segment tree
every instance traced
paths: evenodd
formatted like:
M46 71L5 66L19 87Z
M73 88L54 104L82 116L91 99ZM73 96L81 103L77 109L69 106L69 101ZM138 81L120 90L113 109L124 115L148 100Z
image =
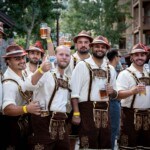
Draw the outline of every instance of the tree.
M39 37L39 33L40 23L43 22L47 22L50 26L54 26L54 22L56 18L56 14L53 12L53 8L57 7L63 7L60 5L56 6L56 3L54 3L50 0L3 0L3 2L0 2L0 7L1 11L6 13L8 15L15 21L16 25L14 29L15 33L16 32L19 37L25 37L26 41L26 49L29 45L29 42L31 39L34 40L38 38Z
M70 0L68 10L65 11L63 15L62 25L61 27L63 32L68 32L73 34L74 35L78 33L82 30L91 30L95 36L98 35L102 35L108 37L108 39L112 42L110 43L116 44L118 43L122 33L128 27L125 23L124 21L126 17L130 17L128 10L129 3L126 3L122 5L118 5L119 1L120 0L73 0L75 1Z

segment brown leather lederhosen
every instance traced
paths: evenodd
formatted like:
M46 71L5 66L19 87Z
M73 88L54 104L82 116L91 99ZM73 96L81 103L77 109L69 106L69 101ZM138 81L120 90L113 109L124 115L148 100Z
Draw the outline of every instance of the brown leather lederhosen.
M94 76L98 75L100 77L107 77L107 81L109 84L110 80L110 69L108 64L107 67L107 72L101 69L97 70L96 68L95 70L91 68L90 64L84 61L89 71L90 81L89 80L88 98L86 102L80 102L79 105L79 109L81 116L81 125L79 133L80 143L80 148L105 148L103 149L111 148L111 139L107 137L110 137L110 131L108 113L109 106L108 102L97 102L91 101L91 95L92 81L94 77ZM99 137L104 139L101 142L100 138L98 142L98 139ZM105 131L105 135L104 133Z
M53 100L56 93L60 86L61 87L67 89L70 91L68 77L66 77L67 79L67 81L64 80L56 77L56 75L54 72L53 77L55 82L55 86L52 94L49 101L48 108L48 112L46 112L45 117L43 114L41 117L34 115L32 115L32 120L31 118L33 129L33 134L30 139L30 143L33 144L35 149L39 146L44 146L44 147L49 144L53 142L58 140L62 140L63 141L68 139L68 134L66 128L65 121L67 118L67 117L66 113L58 112L54 112L50 111L50 108ZM40 121L40 125L39 123ZM42 123L42 127L41 125Z
M8 146L12 145L17 147L17 146L21 146L20 144L22 143L22 147L23 145L23 141L25 145L24 146L27 146L27 139L28 137L31 133L30 118L30 114L22 114L24 115L16 116L8 116L4 115L5 121L4 119L5 123L5 127L6 126L5 130L7 137L7 144L8 142L7 146ZM2 83L9 81L11 81L17 84L18 88L18 90L22 98L27 101L28 104L31 101L32 95L30 95L30 92L26 91L28 92L23 92L21 87L17 81L12 79L8 79L10 78L2 80ZM22 142L21 141L22 138Z
M139 141L135 145L135 140L133 143L133 137L129 136L132 135L132 136L135 135L136 137L136 134L141 132L142 129L145 133L145 131L150 132L150 121L149 123L150 117L150 109L143 110L135 108L134 109L135 98L136 100L136 95L133 95L133 98L131 104L129 108L126 107L122 107L121 127L120 143L120 148L124 148L126 147L131 148L135 147L139 144L139 146L145 140L146 142L146 139L141 139L140 141L141 143L139 143ZM150 85L150 79L149 77L145 77L137 78L136 76L131 70L127 69L126 69L132 76L134 79L136 83L137 86L141 81L145 81L146 85ZM130 131L128 129L129 127ZM136 139L135 137L134 140ZM130 125L129 123L130 121Z

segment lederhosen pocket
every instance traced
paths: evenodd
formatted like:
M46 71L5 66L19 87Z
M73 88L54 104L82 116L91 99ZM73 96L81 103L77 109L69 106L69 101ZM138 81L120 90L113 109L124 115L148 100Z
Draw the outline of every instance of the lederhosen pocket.
M50 120L49 130L50 134L50 138L52 139L56 139L57 137L58 136L60 140L63 140L64 139L65 127L65 121L67 118L67 117L66 113L56 112L52 112L52 116Z
M103 127L101 128L106 128L108 125L108 113L109 103L107 102L93 102L93 118L95 123L95 127L98 128Z

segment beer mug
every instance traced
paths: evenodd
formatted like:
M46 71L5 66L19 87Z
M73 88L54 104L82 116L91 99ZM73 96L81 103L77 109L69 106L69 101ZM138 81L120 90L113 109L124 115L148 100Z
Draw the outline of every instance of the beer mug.
M64 45L70 48L72 44L71 41L71 36L72 35L68 34L65 36Z
M100 87L99 92L99 93L101 100L106 101L110 100L109 99L108 94L106 89L106 85L104 85Z
M145 89L138 94L140 95L146 95L146 86L145 82L141 82L137 85L139 86L143 86L144 88Z
M47 109L46 108L46 104L44 103L40 103L40 107L41 109L40 114L41 112L41 117L45 117L49 115L49 113Z
M46 39L47 37L48 32L47 23L41 23L40 28L40 35L42 39Z

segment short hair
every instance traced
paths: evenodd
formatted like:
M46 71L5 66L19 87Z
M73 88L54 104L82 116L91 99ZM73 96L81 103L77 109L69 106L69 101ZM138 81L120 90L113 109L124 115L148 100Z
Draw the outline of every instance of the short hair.
M119 56L118 49L111 49L111 50L107 52L107 57L109 61L111 61L117 56Z

